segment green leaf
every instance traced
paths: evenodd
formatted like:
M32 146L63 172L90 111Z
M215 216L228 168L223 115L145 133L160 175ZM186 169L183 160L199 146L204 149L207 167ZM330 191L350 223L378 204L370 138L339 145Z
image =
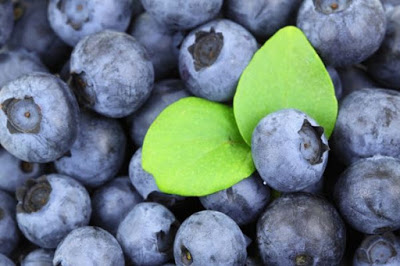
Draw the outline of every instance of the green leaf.
M250 145L253 131L260 120L270 113L287 108L293 108L301 110L316 120L324 129L327 137L331 136L336 120L338 107L333 84L323 63L301 30L293 26L289 26L280 30L266 42L262 48L258 50L240 78L234 100L234 114L240 131L246 142Z
M180 100L167 107L156 119L149 129L144 140L142 155L143 168L154 176L158 187L162 192L186 196L204 196L228 188L252 174L255 170L251 155L251 150L241 137L234 119L232 108L225 105L194 97L188 97Z

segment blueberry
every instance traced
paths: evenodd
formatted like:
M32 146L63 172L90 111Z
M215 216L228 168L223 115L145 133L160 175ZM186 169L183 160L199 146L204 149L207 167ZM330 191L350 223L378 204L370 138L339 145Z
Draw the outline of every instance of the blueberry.
M47 10L48 0L17 0L15 4L14 11L16 18L16 22L11 36L7 44L9 47L26 49L26 50L37 54L46 65L52 69L59 67L68 57L71 49L56 35L50 26L47 16Z
M306 193L293 193L289 194L285 194L269 205L267 209L257 223L257 239L260 252L265 265L338 265L344 254L346 242L346 233L345 226L338 213L330 203L321 197Z
M303 112L293 109L284 109L267 115L259 122L252 135L252 154L255 165L261 177L270 186L276 190L284 192L288 192L299 191L308 187L320 180L326 167L328 156L328 143L322 128L310 117Z
M137 39L137 41L145 47L152 62L154 67L155 76L157 80L167 77L177 70L178 63L179 47L184 37L183 33L172 31L165 27L164 25L157 23L155 19L147 13L144 13L137 17L129 31L130 34Z
M374 88L379 87L368 75L365 70L363 66L359 65L349 66L351 67L342 68L338 68L337 71L340 77L342 85L342 92L341 96L339 100L342 100L346 96L352 92L356 90L367 88Z
M49 74L43 73L35 73L23 76L5 85L0 91L0 137L1 145L9 152L18 158L24 161L42 163L52 161L60 157L70 149L76 138L79 109L75 98L66 84L58 78Z
M124 160L126 141L126 137L121 126L117 121L110 118L106 118L87 112L82 112L80 118L78 136L68 154L67 154L54 162L55 167L59 173L73 177L84 185L91 187L96 187L101 185L115 177L119 170Z
M93 209L92 218L92 223L108 231L114 235L116 234L118 227L127 214L134 206L143 201L143 199L133 187L128 177L119 177L99 188L95 191L91 199Z
M190 94L186 89L182 81L178 80L164 80L155 84L155 85L150 97L142 107L137 111L127 118L128 124L130 124L130 134L133 141L137 146L142 146L144 138L150 126L156 118L167 106L180 99L186 97L190 96Z
M154 70L145 50L133 37L127 34L111 31L104 31L86 37L79 42L75 47L71 56L70 69L72 77L72 84L79 99L81 104L103 115L116 118L126 116L137 110L147 99L150 95L154 80Z
M27 180L31 178L37 178L42 174L44 170L44 164L31 163L20 160L12 155L2 148L0 148L0 169L1 167L0 176L0 189L13 193L15 193L17 187L22 186L25 182Z
M400 130L400 92L384 89L364 89L355 91L344 98L340 106L337 120L331 143L333 150L342 162L348 165L362 158L366 158L378 154L400 158L400 136L398 133Z
M356 250L353 263L353 266L363 266L376 265L395 266L400 265L400 239L392 233L386 233L382 235L375 235L367 236L363 241L358 249Z
M50 0L48 7L48 19L52 28L61 39L69 45L74 46L84 37L104 30L113 30L122 32L126 30L129 25L133 10L132 0L118 0L120 1L107 0Z
M187 265L244 265L247 257L246 242L243 234L238 225L228 216L220 212L216 211L205 210L193 214L183 222L176 235L174 246L174 255L176 266Z
M300 0L279 0L275 1L261 0L227 0L225 2L226 16L230 19L242 25L254 34L258 38L265 40L281 28L287 25L291 24L293 18L296 17L299 7L302 1Z
M0 2L0 47L4 45L10 36L13 30L14 24L13 5L11 0L5 0Z
M339 99L341 98L343 94L343 90L341 80L339 75L335 68L331 67L332 66L327 66L327 68L326 68L334 86L336 98Z
M40 60L35 54L27 52L26 50L21 49L17 50L2 50L0 53L0 88L10 81L18 78L26 74L29 74L33 72L48 72L47 68L43 64Z
M305 0L300 7L297 20L297 26L303 31L322 58L325 63L334 67L355 64L361 62L373 54L380 46L385 34L386 28L386 18L384 10L379 0Z
M185 0L171 0L166 2L165 0L141 0L144 9L162 25L175 30L186 30L191 29L216 17L222 6L224 0L193 0L189 1Z
M53 250L40 249L36 249L28 254L23 260L21 263L21 266L53 266L53 262L54 252Z
M176 204L176 202L184 200L184 197L179 196L175 195L162 193L157 186L154 177L149 173L144 170L142 166L142 148L139 148L132 157L129 166L129 177L132 184L136 189L139 194L146 200L154 201L162 204L168 207Z
M91 214L91 204L89 194L82 185L73 179L63 175L52 174L33 180L28 180L25 186L18 189L17 194L18 203L17 208L17 219L18 225L25 237L35 244L43 248L56 248L59 243L68 233L74 229L88 224Z
M269 201L270 195L270 191L268 187L264 186L260 178L256 172L249 177L229 188L210 195L205 196L200 198L201 204L207 209L222 212L230 217L239 225L247 224L257 219Z
M379 234L388 231L392 231L400 228L400 205L398 204L400 200L400 160L390 157L376 156L370 158L359 160L350 166L343 172L335 186L334 196L340 212L346 221L356 230L368 234Z
M316 183L312 184L312 185L301 190L301 192L307 192L313 194L321 194L323 193L324 181L324 177L323 177Z
M15 266L15 265L9 258L4 255L0 253L0 265L5 266Z
M16 203L14 199L9 195L5 192L0 190L0 254L9 255L16 248L19 241L19 233L16 221L15 214L15 209Z
M126 255L134 265L157 265L165 263L172 258L172 250L175 234L179 226L179 223L171 212L163 206L157 203L149 203L139 203L130 211L118 227L117 238L121 245Z
M388 22L386 34L383 42L379 50L373 56L368 59L366 63L369 75L382 84L389 88L400 89L400 41L399 43L400 35L400 5L392 9L392 10L388 16Z
M385 8L386 13L389 14L392 10L395 7L400 6L400 0L381 0L382 3L384 8Z
M218 19L201 26L190 33L184 40L180 49L179 62L179 69L181 77L187 87L194 95L214 101L228 101L232 99L236 90L237 83L242 73L258 48L258 44L252 35L243 27L229 20L223 19Z
M75 229L68 234L57 247L53 261L53 265L71 266L80 265L102 265L125 266L125 261L121 247L115 238L108 232L98 227L87 226Z

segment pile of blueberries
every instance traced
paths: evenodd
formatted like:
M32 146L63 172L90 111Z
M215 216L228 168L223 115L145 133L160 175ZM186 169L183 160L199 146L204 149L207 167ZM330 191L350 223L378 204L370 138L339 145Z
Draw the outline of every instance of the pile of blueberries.
M0 8L0 265L46 266L117 265L228 265L265 265L300 266L323 265L400 265L400 91L400 42L400 0L85 0L1 0ZM142 168L142 146L145 134L153 121L164 108L183 97L194 96L231 105L239 78L254 54L273 34L286 25L295 25L303 31L324 62L333 82L339 105L339 113L333 135L329 141L316 121L299 110L285 109L268 115L259 122L252 136L252 154L257 172L232 187L204 197L185 197L163 193L158 189L153 176Z

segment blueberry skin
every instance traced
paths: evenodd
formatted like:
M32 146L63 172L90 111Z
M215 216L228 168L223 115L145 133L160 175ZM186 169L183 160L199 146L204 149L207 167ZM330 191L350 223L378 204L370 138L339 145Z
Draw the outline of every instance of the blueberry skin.
M377 52L371 57L367 60L366 64L368 72L373 78L388 88L400 89L400 41L399 43L400 35L400 5L393 8L391 12L388 15L388 21L386 34L383 42L381 46Z
M144 170L142 166L142 148L139 148L132 157L129 166L129 177L132 184L136 189L139 194L146 200L154 201L162 204L168 207L175 205L176 203L185 199L185 198L177 195L169 194L162 193L157 186L154 177L149 173Z
M36 249L28 254L23 260L21 263L21 266L53 266L54 251L52 250L40 249Z
M249 177L229 188L200 198L200 201L205 208L209 210L213 210L221 212L227 215L235 221L239 225L247 224L257 219L268 203L270 198L270 191L268 187L264 185L256 172Z
M4 45L10 36L13 30L14 26L14 21L13 4L11 0L5 0L0 3L0 47Z
M120 223L131 209L139 203L143 201L143 199L133 187L128 177L119 177L99 188L93 194L91 199L93 211L92 216L92 223L106 230L114 235L116 235L117 230Z
M331 67L332 66L327 66L326 70L327 70L330 77L334 86L335 91L335 95L337 99L339 99L341 98L343 94L343 90L341 80L339 75L335 68Z
M59 243L68 233L74 229L88 224L92 211L91 207L90 196L84 187L72 178L63 175L55 174L50 174L28 182L25 187L18 189L17 194L18 203L17 208L17 219L18 225L21 231L28 240L42 248L56 248Z
M299 10L297 20L297 26L304 32L308 39L320 55L325 63L334 67L350 65L362 62L376 51L382 43L386 29L386 16L382 5L379 0L342 0L338 1L326 0L319 1L309 0L305 0L302 4Z
M53 261L53 265L73 266L78 265L86 266L93 265L106 265L125 266L125 261L121 247L115 238L105 230L98 227L86 226L72 230L63 240L56 249Z
M353 266L366 266L375 265L396 266L400 264L400 239L392 233L386 233L382 235L376 235L366 236L362 243L358 248L355 253L353 262Z
M297 12L302 1L300 0L276 0L272 1L264 0L249 0L245 1L241 0L227 0L225 3L225 15L230 19L242 25L258 38L264 40L273 35L276 31L285 26L291 24L293 17L296 17Z
M154 67L155 77L158 80L168 77L178 68L178 63L179 47L184 37L183 33L170 30L163 25L158 23L152 16L145 12L138 16L131 27L128 31L146 50L150 59L152 62Z
M44 164L31 163L20 160L12 155L2 148L0 148L0 189L11 193L15 193L17 188L23 185L26 180L39 177L44 171Z
M340 212L346 221L356 230L368 234L379 234L389 231L393 231L400 228L400 207L398 203L400 200L400 160L391 157L379 156L375 156L370 158L359 160L347 168L341 175L335 186L334 193L334 197Z
M16 49L21 48L25 49L30 52L36 53L44 64L53 70L58 67L69 57L70 49L54 32L50 26L47 16L47 12L48 0L19 0L15 5L15 11L17 14L16 22L12 33L7 44L8 46Z
M283 192L292 192L302 190L318 182L321 178L327 164L328 156L328 143L322 128L311 117L300 111L293 109L284 109L267 115L259 122L252 135L252 154L256 168L264 181L270 186L276 190Z
M19 159L29 162L43 163L52 161L60 157L70 149L76 138L78 129L77 127L79 111L78 105L74 96L68 86L60 79L55 76L45 73L36 72L28 75L23 76L6 84L0 91L0 102L2 106L0 113L0 137L1 145L9 152Z
M117 238L123 249L125 254L134 265L150 265L148 266L159 265L165 263L172 258L172 250L175 234L179 226L179 224L172 212L163 206L157 203L146 202L137 204L127 215L118 227Z
M388 15L392 10L393 8L398 6L400 5L400 1L398 0L381 0L381 1L386 12Z
M15 266L15 264L8 258L4 255L0 253L0 265L5 266Z
M75 46L80 40L86 36L105 30L113 30L123 32L128 28L133 11L132 0L121 0L117 1L109 0L50 0L48 7L48 19L53 30L63 41L71 46Z
M338 265L344 254L346 242L346 231L345 226L338 213L330 203L321 197L306 193L292 193L283 195L271 203L257 223L257 238L259 250L263 261L267 265Z
M348 67L344 68L338 68L337 71L340 77L341 82L343 91L340 100L344 98L353 91L362 89L367 88L375 88L380 86L370 78L367 73L362 66L358 65Z
M369 157L379 154L393 157L400 158L400 137L398 133L400 130L400 92L390 90L373 88L375 89L364 89L355 91L344 98L341 103L338 116L332 138L331 145L333 150L337 156L344 164L349 165L360 159Z
M174 30L186 30L191 29L208 21L216 17L222 7L223 0L193 0L189 1L185 0L173 0L169 1L161 0L141 0L144 9L162 25Z
M173 103L182 98L187 97L191 95L186 89L182 81L180 80L170 79L172 80L165 80L155 83L154 88L151 93L150 97L140 109L127 118L127 121L130 126L130 135L133 141L136 146L142 146L144 138L149 128L158 115L168 106Z
M91 187L97 187L105 183L115 177L119 170L124 160L126 143L126 137L122 128L118 121L110 118L106 118L89 112L82 112L80 118L78 136L68 154L55 161L54 163L56 170L60 173L74 178L84 185Z
M5 85L5 84L26 74L29 74L33 72L48 72L47 69L36 55L27 51L23 49L16 50L2 50L0 53L0 88Z
M0 190L0 254L9 255L16 248L19 241L19 233L16 221L15 215L15 211L16 201L10 195L5 192Z
M246 242L243 234L239 227L229 216L217 211L205 210L193 214L183 222L176 235L174 243L174 255L176 266L187 265L195 266L200 265L244 265L247 257Z
M186 87L195 95L209 100L222 102L231 100L236 90L237 83L242 73L250 61L253 55L258 50L258 45L254 37L243 27L229 20L223 19L218 19L201 26L190 33L184 40L180 49L179 62L179 69L181 78L185 83Z
M70 68L73 83L72 84L81 104L103 115L115 118L127 116L137 110L147 99L150 95L154 81L154 71L153 66L144 48L130 35L113 31L105 31L85 37L75 47L71 56Z

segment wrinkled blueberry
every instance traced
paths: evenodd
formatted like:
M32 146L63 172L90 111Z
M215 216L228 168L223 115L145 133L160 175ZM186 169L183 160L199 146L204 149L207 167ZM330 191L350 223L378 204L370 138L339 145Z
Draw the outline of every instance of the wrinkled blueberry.
M8 255L16 248L19 240L19 233L16 221L15 215L15 211L16 201L10 195L5 192L0 190L0 253Z
M28 254L23 260L21 263L21 266L53 266L53 262L54 252L53 250L45 249L36 249Z

